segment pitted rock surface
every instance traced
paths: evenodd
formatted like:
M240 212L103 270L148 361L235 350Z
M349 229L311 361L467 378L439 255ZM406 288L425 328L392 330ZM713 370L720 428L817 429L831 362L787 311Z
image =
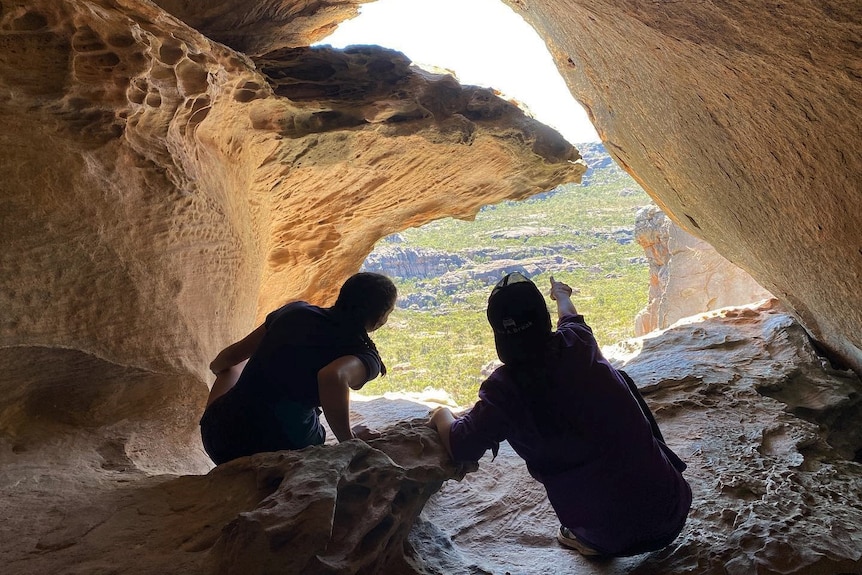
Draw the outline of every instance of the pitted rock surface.
M622 559L594 561L559 546L554 537L558 524L542 488L506 443L495 460L486 454L476 469L452 465L433 431L423 425L430 407L401 399L353 400L353 421L383 430L382 438L365 443L357 440L298 451L256 455L224 464L204 475L153 475L137 469L125 454L121 436L108 443L100 436L82 434L32 450L4 446L0 454L0 510L7 519L0 527L4 564L16 574L120 572L125 573L420 573L449 574L504 573L549 574L565 572L605 575L697 573L707 575L857 573L862 567L862 465L855 461L862 438L856 422L862 410L862 383L852 372L834 369L811 345L800 324L773 302L757 307L723 309L605 351L632 375L655 413L668 443L690 465L685 473L695 496L688 522L678 540L662 551Z
M487 89L460 86L451 76L430 74L413 67L402 54L369 46L346 51L298 46L269 52L256 63L176 20L151 3L35 0L0 3L0 113L3 193L0 304L6 311L0 317L0 424L13 436L46 431L33 417L46 416L56 424L89 419L90 408L134 427L157 421L177 453L193 430L206 393L207 364L221 348L247 333L269 311L291 299L306 299L324 305L332 302L343 280L358 269L378 237L446 215L470 218L486 203L525 197L579 177L585 169L576 150L559 135ZM43 413L51 397L60 402L75 396L62 417ZM113 406L134 406L135 413L111 416ZM146 447L134 456L145 460Z
M435 432L422 420L390 424L383 437L366 443L359 440L289 452L259 454L230 461L204 475L142 477L120 472L87 485L86 500L61 502L62 492L46 496L46 504L64 506L46 508L39 514L42 525L28 529L36 544L13 554L7 568L20 575L40 573L94 573L106 570L118 573L223 573L249 575L269 573L412 573L415 558L407 536L427 500L448 479L459 479L472 467L452 464ZM15 504L5 501L7 511Z

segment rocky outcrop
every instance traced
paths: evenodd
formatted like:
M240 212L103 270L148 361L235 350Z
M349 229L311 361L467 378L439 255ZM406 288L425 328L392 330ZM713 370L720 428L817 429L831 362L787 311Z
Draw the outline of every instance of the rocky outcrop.
M269 573L338 574L371 573L420 573L414 564L423 562L407 539L427 499L448 479L459 479L475 466L453 465L434 431L424 425L424 420L390 425L384 437L366 443L358 440L294 452L266 453L231 461L202 476L143 478L118 470L105 482L81 485L72 497L79 498L83 489L89 491L87 503L66 502L61 513L45 506L37 512L38 526L32 515L15 520L18 541L32 535L35 547L20 548L5 561L7 572L23 575L47 573L96 573L108 568L117 573L215 573L253 575ZM65 494L61 492L46 495L45 505L55 505ZM92 468L72 472L95 480ZM131 488L121 486L135 480ZM3 507L15 510L7 501Z
M558 524L543 491L506 443L492 462L490 454L480 461L479 470L458 483L449 483L430 500L422 516L450 538L467 565L474 565L491 573L524 573L535 575L566 573L658 574L695 573L700 575L753 574L847 574L862 571L862 536L857 527L861 520L862 471L856 451L862 444L862 434L852 422L862 415L862 382L850 371L835 370L815 349L799 323L772 301L756 307L726 309L642 338L630 340L605 353L634 378L655 414L669 445L689 464L685 475L692 487L694 499L688 522L679 539L663 551L600 563L559 547L554 538Z
M556 254L561 250L580 251L579 247L567 244L510 249L489 247L469 249L456 253L445 252L432 249L385 245L374 250L363 263L362 270L383 273L395 278L421 280L440 279L434 286L435 290L450 296L462 290L467 282L477 281L491 286L504 275L516 271L532 277L550 270L558 273L583 268L582 264ZM400 297L396 305L409 307L420 300L435 301L433 294L416 293ZM419 300L410 297L418 296Z
M206 472L195 425L206 394L206 363L220 347L247 331L274 305L295 297L326 303L381 236L446 215L470 219L483 204L529 196L577 179L584 169L571 145L489 90L461 86L451 77L420 72L398 53L366 47L343 51L308 48L357 4L225 0L142 2L134 0L0 0L0 202L0 431L1 538L4 564L12 573L213 571L239 557L265 562L291 547L280 522L302 506L274 484L290 471L267 459L224 475L170 479L160 474ZM599 0L511 2L542 33L571 89L588 109L609 151L676 222L704 239L784 302L834 358L862 373L862 238L858 223L860 156L858 39L862 25L856 4L839 0L774 4L734 0L718 3ZM779 344L787 336L809 349L800 328L786 315L769 315L752 339L761 349L756 362L737 355L750 313L727 314L733 329L674 331L691 350L670 354L644 353L628 367L648 391L675 446L690 462L698 496L693 521L679 546L620 566L632 573L859 572L859 498L858 381L807 350L801 364ZM554 522L483 533L474 517L501 527L538 509L480 482L475 492L527 513L496 515L472 508L469 523L443 504L437 520L407 538L415 550L427 544L452 567L472 536L485 556L461 564L540 570L581 559L541 545ZM378 529L355 538L320 524L287 529L308 535L300 548L332 560L308 569L399 569L417 558L404 550L404 527L442 476L435 467L420 488L393 468L380 485L412 484L409 513L385 515L404 499L383 500ZM319 466L341 472L335 460L385 459L356 445ZM344 470L361 488L347 489L345 501L363 501L362 462ZM488 553L488 544L519 544L515 553ZM184 512L199 518L196 531L177 523ZM644 339L644 351L673 339Z
M404 278L426 279L442 275L465 264L465 260L458 254L427 248L418 248L384 245L371 253L363 262L362 270L383 273L391 277Z
M737 306L772 298L772 294L759 285L750 275L721 256L706 242L688 233L671 220L656 206L648 206L638 211L635 226L635 238L644 249L650 268L649 304L635 318L635 335L642 335L656 329L665 329L681 318L729 306Z
M858 103L862 97L857 51L862 19L855 3L844 0L806 1L774 6L742 0L720 3L701 3L606 0L546 0L528 3L512 0L506 2L527 20L545 40L571 91L585 107L611 156L636 178L673 220L714 246L720 254L744 269L795 312L814 336L862 374L862 297L856 288L862 276L862 242L854 209L862 200L857 176L862 170ZM223 41L255 54L316 38L350 8L335 2L311 11L306 4L280 0L263 0L250 5L234 0L206 0L206 10L195 10L186 2L162 0L164 7L197 26L205 25L195 12L229 24L206 26L212 35L229 29Z
M339 23L356 16L360 5L370 0L327 0L315 2L288 0L205 0L155 0L155 4L213 40L222 43L251 56L259 56L277 49L306 46L322 39L333 32Z

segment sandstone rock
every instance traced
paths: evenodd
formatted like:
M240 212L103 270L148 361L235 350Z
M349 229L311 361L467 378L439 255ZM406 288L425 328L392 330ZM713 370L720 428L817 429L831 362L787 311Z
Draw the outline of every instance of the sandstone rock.
M554 537L558 524L541 487L529 476L522 462L505 443L493 462L487 454L476 471L459 483L448 483L427 504L422 516L449 536L466 563L491 573L581 573L665 575L676 573L722 574L855 573L862 569L862 536L857 527L862 521L862 468L854 451L862 445L862 435L851 422L862 414L862 382L850 371L837 371L815 351L801 326L772 301L758 307L725 309L605 351L631 374L651 406L670 446L690 465L685 474L693 489L694 501L688 524L677 541L663 551L607 562L590 561L557 545ZM835 428L828 422L843 421Z
M292 452L259 454L225 463L204 476L144 478L117 474L110 489L103 488L113 478L88 477L102 483L101 490L91 485L81 485L89 497L87 503L71 502L42 518L44 523L31 527L37 532L35 548L19 548L9 556L5 568L19 575L43 573L96 573L106 569L116 573L216 573L250 575L269 573L421 573L413 564L420 561L406 539L426 500L446 479L457 479L474 466L455 466L449 459L434 431L426 427L424 419L390 425L385 436L368 444L358 440ZM57 503L60 493L45 497L49 505ZM136 480L131 487L122 485L131 479Z
M644 248L650 267L650 286L648 306L637 315L635 322L635 335L642 335L656 329L665 329L681 318L725 307L743 305L774 297L747 273L722 257L706 242L688 233L672 221L656 206L649 206L638 211L634 233L638 242Z
M862 203L859 103L862 99L858 39L862 31L862 13L855 2L843 0L806 1L776 5L740 0L718 3L611 0L511 0L506 3L524 17L546 41L567 84L589 114L609 153L632 175L674 221L711 244L724 257L741 267L797 314L811 334L862 375L862 242L858 208Z
M206 365L220 348L248 332L269 310L294 297L330 304L344 278L356 271L378 237L448 214L468 219L485 203L520 198L578 178L585 168L564 138L485 89L460 86L453 78L419 71L402 54L369 46L343 51L302 47L269 51L256 63L175 20L151 3L86 0L71 2L4 0L0 5L0 135L3 208L0 212L1 264L0 315L0 419L13 434L32 432L41 424L22 415L21 405L49 403L28 394L87 394L87 402L71 402L67 419L87 421L89 405L136 405L128 420L163 422L172 437L190 437L206 393ZM44 382L33 369L26 384L15 373L20 364L45 365Z
M741 0L721 4L609 0L544 0L528 3L512 0L506 3L523 16L547 42L558 67L576 98L584 105L611 156L637 179L673 220L714 246L721 255L738 265L798 314L809 332L862 374L862 296L856 288L862 277L862 239L856 221L862 193L857 181L862 168L858 103L862 99L857 40L862 30L862 17L854 2L845 0L809 1L774 6ZM342 4L325 4L314 17L305 3L270 0L251 5L233 0L207 0L205 10L213 32L230 30L229 45L262 54L279 47L315 38L351 9ZM196 3L162 0L162 5L183 18L189 18Z
M586 569L584 561L546 542L556 526L539 491L523 489L527 475L513 464L499 471L518 486L511 490L484 470L458 499L433 499L404 551L404 527L444 473L417 460L419 484L401 459L377 480L394 499L366 513L380 529L347 536L338 513L326 515L339 530L328 531L317 508L303 528L287 528L304 516L276 482L296 455L267 457L201 478L155 475L206 471L195 428L206 391L206 363L220 347L247 331L273 305L297 297L326 303L381 236L446 215L470 219L483 204L525 197L579 177L584 170L573 147L488 90L459 86L452 78L418 71L400 54L366 47L340 52L305 47L356 6L278 1L162 2L192 27L149 2L105 0L0 0L0 180L2 187L0 277L0 507L3 568L16 573L208 573L249 562L262 570L290 547L288 533L303 537L298 553L329 547L305 565L314 570L398 569L433 572ZM862 24L854 2L703 3L602 0L511 2L545 37L569 85L591 114L609 151L676 221L709 242L782 300L832 353L862 374L862 246L857 219L860 193L858 37ZM645 389L675 447L689 462L697 496L695 513L679 544L663 552L597 568L607 573L847 573L860 571L858 430L859 381L818 357L788 314L726 311L727 327L717 330L681 325L643 343L643 352L626 366ZM330 506L342 472L345 501L363 503L362 460L386 463L379 452L352 443L315 462L330 489L319 505ZM398 499L397 484L410 490L405 514L386 515ZM651 346L676 346L677 352L657 355ZM755 344L754 360L739 352Z
M558 524L542 490L506 443L494 461L483 457L478 470L453 483L465 471L450 464L433 432L422 425L429 407L401 399L352 402L353 421L384 430L382 439L242 458L202 475L149 475L138 470L122 452L122 442L106 443L103 435L81 433L32 449L12 448L7 437L0 438L0 538L5 567L17 575L112 572L128 574L185 573L416 573L451 574L502 573L705 574L857 573L862 567L862 508L862 467L858 462L862 433L855 424L862 410L862 383L852 372L835 370L812 346L801 325L771 301L763 306L720 310L605 351L637 380L670 445L689 465L686 475L694 491L694 506L680 539L663 551L607 562L593 562L559 546L553 537Z
M255 56L286 47L307 46L330 35L340 22L356 16L359 5L370 0L312 2L288 0L256 0L252 2L240 0L155 0L156 4L210 38L241 52Z

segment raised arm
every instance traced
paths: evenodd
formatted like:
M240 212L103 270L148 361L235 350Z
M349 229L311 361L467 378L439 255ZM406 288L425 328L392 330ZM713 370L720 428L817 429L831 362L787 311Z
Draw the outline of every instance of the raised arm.
M349 404L349 394L350 388L359 388L365 383L367 376L367 369L362 361L354 355L340 357L324 367L318 373L318 386L321 405L328 424L339 441L345 441L356 437L350 425Z
M558 317L569 315L576 315L577 311L571 300L571 296L573 291L571 287L562 282L556 281L554 277L550 275L550 281L551 287L549 293L550 298L557 302L557 307Z

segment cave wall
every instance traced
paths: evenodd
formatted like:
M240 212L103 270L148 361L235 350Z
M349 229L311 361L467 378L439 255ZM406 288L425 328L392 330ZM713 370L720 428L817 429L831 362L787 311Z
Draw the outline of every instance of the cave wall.
M862 236L855 222L862 204L859 103L862 97L859 39L862 34L862 14L855 0L806 1L791 3L764 3L751 0L711 3L604 0L504 0L542 35L574 96L583 104L612 156L639 181L667 214L686 230L712 244L722 256L744 269L794 311L812 335L844 363L862 374L862 263ZM313 18L303 11L305 2L265 0L249 4L233 0L208 0L197 13L188 2L160 0L164 7L208 34L256 55L283 46L321 39L336 20L349 12L342 3L325 4ZM198 14L228 14L236 29L227 36L216 19L203 20ZM266 15L260 34L243 34L250 20ZM289 23L282 15L288 13L302 14Z
M856 0L806 0L790 3L733 0L719 3L604 0L546 0L535 2L506 1L530 23L545 40L574 95L585 106L610 154L639 181L667 214L688 231L712 244L720 254L744 269L795 312L812 335L862 374L862 234L858 222L862 202L860 139L862 135L859 104L862 99L862 61L859 57L862 15Z
M422 73L398 53L372 48L338 51L306 47L356 10L356 3L316 5L292 2L182 2L3 0L0 4L0 163L2 260L0 340L5 398L0 425L12 430L47 408L30 396L78 398L78 386L104 390L85 401L107 417L127 393L114 383L116 371L130 370L130 381L175 381L157 401L143 401L169 420L170 405L202 402L207 361L219 348L252 327L267 310L293 297L329 303L343 278L355 271L377 238L448 214L469 219L481 205L529 195L578 178L584 169L570 144L488 90L460 86L450 77ZM609 151L680 225L705 240L787 304L838 359L862 372L860 278L862 247L856 219L860 202L858 39L862 24L852 2L798 3L792 5L617 2L593 1L511 4L543 35L573 92L588 109ZM15 377L14 373L35 362L53 376Z
M225 480L225 498L275 485L267 468L243 463L216 474L168 480L166 473L200 474L212 467L200 449L196 422L206 394L206 363L221 346L246 332L272 306L297 296L326 304L380 236L447 215L469 219L483 204L528 196L579 177L584 168L570 144L489 91L459 85L451 78L417 71L398 53L372 48L338 51L307 48L359 3L270 1L18 0L0 0L0 398L0 473L3 551L35 574L59 569L114 570L142 540L143 552L123 572L161 572L172 556L203 563L225 507L202 487ZM608 148L678 223L709 242L790 306L808 329L844 361L860 371L860 204L858 8L854 2L767 4L751 1L714 4L546 0L540 3L511 2L547 40L573 92L587 106ZM673 336L694 347L692 357L667 364L668 343L653 341L639 368L662 420L696 418L679 424L693 470L701 477L699 515L679 548L646 560L675 566L637 572L724 572L774 560L777 573L797 568L787 551L796 540L807 565L858 569L858 463L858 381L807 349L805 361L820 370L805 378L782 350L762 336L762 374L717 352L740 349L738 325L716 331L691 326ZM277 529L269 541L251 520L237 549L263 559L259 549L290 551ZM417 450L420 475L435 471L441 448L413 438L403 445ZM774 338L808 343L791 320L767 321ZM169 527L186 513L202 517L200 539ZM420 504L445 476L433 474L415 501ZM721 445L711 454L700 445L703 428ZM437 554L453 548L434 533L426 540ZM547 551L535 537L519 548ZM713 368L702 364L704 349L717 357ZM742 547L752 556L743 564L733 555ZM352 442L339 451L369 452ZM814 421L793 423L791 412ZM346 489L349 506L358 491Z

